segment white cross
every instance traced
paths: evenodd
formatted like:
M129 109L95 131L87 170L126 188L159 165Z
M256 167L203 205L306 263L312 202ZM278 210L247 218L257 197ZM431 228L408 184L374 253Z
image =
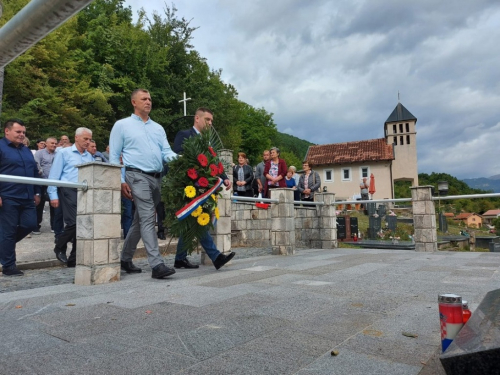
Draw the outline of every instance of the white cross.
M183 92L183 97L184 99L179 101L179 103L183 102L184 106L184 116L188 115L187 114L186 109L186 102L189 100L191 100L191 98L186 98L186 94L187 93Z

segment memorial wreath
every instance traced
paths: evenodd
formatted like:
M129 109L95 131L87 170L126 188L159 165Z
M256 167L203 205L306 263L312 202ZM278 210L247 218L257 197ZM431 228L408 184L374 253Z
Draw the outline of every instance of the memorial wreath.
M224 172L224 167L212 146L213 140L218 138L214 128L203 130L200 135L188 138L183 143L183 155L168 164L169 170L163 181L163 200L165 207L166 217L165 221L173 237L182 237L182 250L190 253L197 248L198 242L210 229L214 227L219 215L218 201L219 193L222 189L223 180L218 176Z

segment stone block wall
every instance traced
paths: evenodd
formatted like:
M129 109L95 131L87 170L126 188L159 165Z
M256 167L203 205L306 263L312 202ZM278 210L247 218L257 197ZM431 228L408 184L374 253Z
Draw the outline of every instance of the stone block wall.
M414 226L415 234L415 250L425 252L437 252L437 232L435 212L435 206L432 200L431 186L420 186L418 187L411 187Z
M295 230L296 246L306 248L321 248L320 233L320 219L318 215L316 207L312 206L307 206L303 207L295 207Z
M79 182L86 181L89 186L87 190L78 190L77 220L77 254L75 276L75 285L91 285L111 282L120 280L120 254L122 245L120 220L121 216L121 183L120 179L121 171L120 166L104 163L94 162L77 166L79 170Z
M258 208L253 203L238 203L232 202L231 223L231 239L233 247L267 247L271 246L270 240L271 222L271 210Z
M232 236L231 238L233 247L271 247L271 232L273 225L279 225L278 221L273 220L271 216L271 209L261 209L250 203L238 203L232 202L231 229ZM295 245L300 248L322 248L322 243L320 229L320 221L316 207L295 207L294 212Z

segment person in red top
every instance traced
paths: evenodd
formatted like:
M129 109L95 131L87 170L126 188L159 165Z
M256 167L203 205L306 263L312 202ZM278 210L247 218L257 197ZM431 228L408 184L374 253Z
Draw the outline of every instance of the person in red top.
M287 173L287 169L286 162L282 159L279 158L280 150L276 147L270 148L270 159L266 163L264 171L264 176L266 177L265 192L264 196L270 198L270 189L279 187L286 188L286 182L285 178Z

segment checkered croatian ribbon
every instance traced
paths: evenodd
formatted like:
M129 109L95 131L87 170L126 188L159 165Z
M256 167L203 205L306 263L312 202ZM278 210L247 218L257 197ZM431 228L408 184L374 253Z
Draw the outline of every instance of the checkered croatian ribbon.
M188 204L176 212L176 217L180 220L182 220L189 216L189 215L207 200L210 196L212 194L222 185L223 181L220 177L213 187L201 195L194 199Z

